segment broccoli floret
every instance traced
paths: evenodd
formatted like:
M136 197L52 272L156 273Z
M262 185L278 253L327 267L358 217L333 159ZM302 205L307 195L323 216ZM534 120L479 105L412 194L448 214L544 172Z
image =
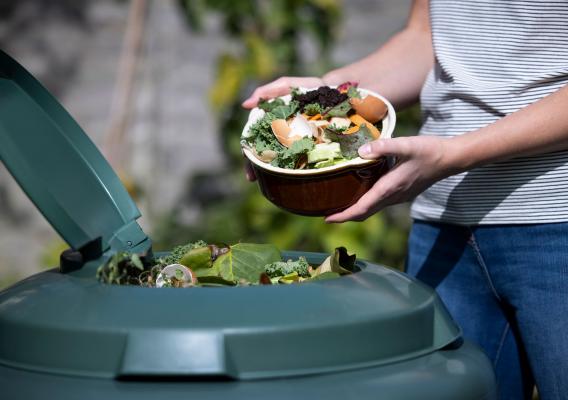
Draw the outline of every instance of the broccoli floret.
M267 274L270 278L274 278L287 275L292 273L297 272L299 276L304 277L310 277L309 269L309 265L304 257L300 257L299 259L295 261L289 260L285 262L283 261L279 261L269 264L264 267Z
M307 104L304 108L304 112L308 115L311 116L323 113L324 109L322 108L320 104L316 103L309 103L311 104Z
M195 242L177 246L173 248L173 249L169 255L160 260L160 264L167 265L173 264L177 264L186 253L196 248L204 247L208 245L205 241L200 240Z

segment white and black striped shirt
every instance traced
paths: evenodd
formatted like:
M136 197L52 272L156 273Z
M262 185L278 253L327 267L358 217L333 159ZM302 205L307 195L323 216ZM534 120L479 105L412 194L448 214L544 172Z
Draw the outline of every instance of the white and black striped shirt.
M568 83L568 0L547 1L493 0L430 0L430 17L436 62L425 83L421 95L421 100L424 122L420 135L454 136L483 127L556 91ZM543 223L568 221L568 150L536 156L519 158L493 164L442 180L417 197L412 206L412 216L417 219L448 222L465 225ZM532 134L539 135L536 129Z

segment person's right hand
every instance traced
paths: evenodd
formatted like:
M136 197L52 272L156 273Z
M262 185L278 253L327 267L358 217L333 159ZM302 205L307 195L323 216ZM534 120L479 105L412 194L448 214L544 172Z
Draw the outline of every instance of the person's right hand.
M254 90L250 97L241 104L245 108L251 109L257 105L260 98L266 99L270 99L290 93L291 87L303 87L312 88L323 86L325 85L324 81L318 77L281 77L265 85L261 86Z

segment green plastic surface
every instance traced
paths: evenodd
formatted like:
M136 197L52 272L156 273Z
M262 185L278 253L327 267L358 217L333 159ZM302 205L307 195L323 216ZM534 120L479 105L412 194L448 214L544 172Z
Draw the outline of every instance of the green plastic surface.
M157 399L178 400L196 399L203 400L322 400L497 400L495 380L490 360L476 347L466 341L459 349L438 351L418 358L382 366L336 373L297 377L248 381L167 379L161 380L142 377L132 380L95 379L34 373L0 366L0 386L5 397L12 400L43 400L47 398L61 400L115 400L153 400Z
M0 158L35 205L66 242L74 249L78 249L100 238L100 253L111 248L115 251L127 249L142 251L150 248L150 242L135 220L140 217L140 212L115 173L96 147L80 127L53 96L30 74L12 58L0 50Z
M435 293L427 287L401 273L361 261L362 271L348 277L305 284L270 286L176 289L115 286L102 284L95 280L96 261L76 272L63 275L55 270L36 275L0 293L0 364L34 371L108 378L143 375L154 376L219 376L240 379L266 378L340 371L386 364L417 357L434 352L457 340L460 332ZM289 252L284 257L306 256L314 264L324 261L325 254Z

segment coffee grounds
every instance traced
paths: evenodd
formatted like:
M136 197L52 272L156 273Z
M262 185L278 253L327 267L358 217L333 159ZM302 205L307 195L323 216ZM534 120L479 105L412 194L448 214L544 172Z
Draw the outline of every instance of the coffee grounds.
M341 93L336 89L325 86L322 86L315 90L293 96L293 100L298 101L299 105L300 112L304 112L304 107L308 104L317 103L324 108L332 107L348 99L347 94Z

